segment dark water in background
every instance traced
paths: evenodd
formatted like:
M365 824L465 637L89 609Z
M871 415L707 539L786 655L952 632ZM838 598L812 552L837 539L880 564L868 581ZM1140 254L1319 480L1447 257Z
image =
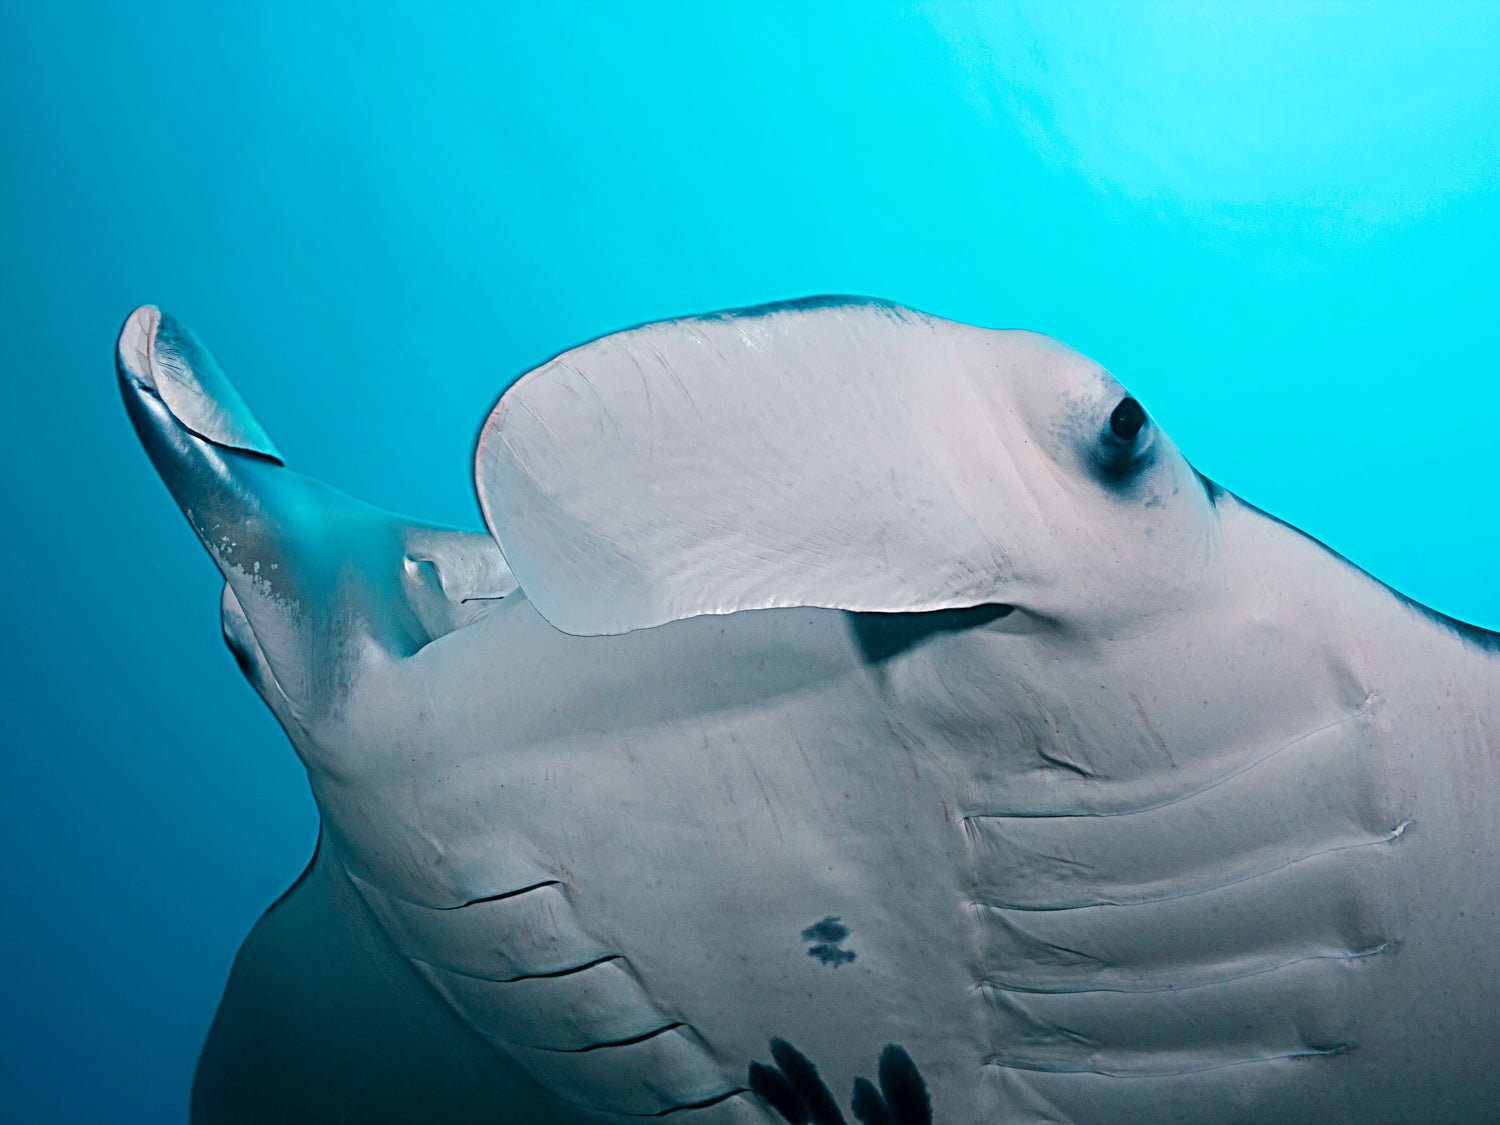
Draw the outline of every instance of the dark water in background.
M1500 246L1500 6L1100 6L650 5L646 13L564 4L442 6L155 3L24 5L0 8L0 322L6 391L0 415L5 722L0 752L0 1121L181 1121L192 1066L237 942L308 859L316 825L299 766L217 638L217 579L135 444L114 390L110 346L121 318L146 300L178 311L215 349L291 462L386 508L479 527L468 471L475 428L509 379L564 346L640 320L819 292L873 293L959 320L1048 331L1103 362L1137 393L1201 471L1322 538L1402 591L1464 619L1497 627L1497 253Z

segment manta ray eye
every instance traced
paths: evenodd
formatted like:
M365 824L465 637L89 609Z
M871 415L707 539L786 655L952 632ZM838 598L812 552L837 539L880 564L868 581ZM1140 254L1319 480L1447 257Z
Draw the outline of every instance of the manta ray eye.
M1123 442L1130 443L1134 441L1146 422L1146 413L1136 399L1126 396L1114 409L1109 420L1110 430L1114 437Z
M1123 487L1151 465L1154 459L1152 434L1147 429L1148 417L1144 409L1135 398L1127 396L1120 400L1111 413L1107 424L1093 441L1091 458L1103 480L1113 487Z

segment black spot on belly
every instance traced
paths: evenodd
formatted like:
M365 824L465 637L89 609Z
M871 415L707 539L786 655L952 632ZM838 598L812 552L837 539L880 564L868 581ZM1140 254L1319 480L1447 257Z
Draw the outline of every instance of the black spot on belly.
M836 915L827 917L803 929L801 933L802 940L814 943L808 948L808 954L823 964L835 967L852 962L857 956L855 951L841 948L840 944L848 937L850 930Z

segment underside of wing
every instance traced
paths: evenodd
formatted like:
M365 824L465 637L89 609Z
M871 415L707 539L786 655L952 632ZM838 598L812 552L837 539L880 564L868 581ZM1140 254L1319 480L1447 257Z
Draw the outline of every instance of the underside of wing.
M622 1118L583 1111L552 1098L506 1057L479 1038L433 992L383 934L325 844L297 884L257 922L238 953L198 1065L191 1098L194 1125L355 1121L368 1125L498 1125L548 1122L557 1125L606 1125Z

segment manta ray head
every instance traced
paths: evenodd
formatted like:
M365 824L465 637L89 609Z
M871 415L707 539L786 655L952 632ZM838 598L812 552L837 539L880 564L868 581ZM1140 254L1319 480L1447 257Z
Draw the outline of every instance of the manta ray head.
M223 617L229 647L305 755L318 755L321 740L306 728L338 712L364 667L403 656L480 617L518 587L548 623L574 636L621 634L695 616L780 607L823 607L873 615L936 614L919 622L873 616L858 623L869 654L880 655L911 626L920 633L1015 612L1010 631L1036 629L1108 638L1183 612L1212 582L1220 528L1212 485L1199 477L1135 399L1098 364L1035 332L981 330L872 300L825 298L647 325L572 349L524 376L502 396L479 438L475 482L493 538L392 516L292 470L205 347L173 317L148 306L129 317L116 359L126 405L149 454L226 578Z
M1102 629L1183 604L1214 555L1217 525L1210 490L1132 396L1099 365L1049 338L1031 332L980 330L875 301L824 299L644 326L572 350L527 375L505 393L480 438L476 475L487 518L529 597L555 626L580 634L622 632L696 614L795 605L909 613L1007 603L1036 618Z

